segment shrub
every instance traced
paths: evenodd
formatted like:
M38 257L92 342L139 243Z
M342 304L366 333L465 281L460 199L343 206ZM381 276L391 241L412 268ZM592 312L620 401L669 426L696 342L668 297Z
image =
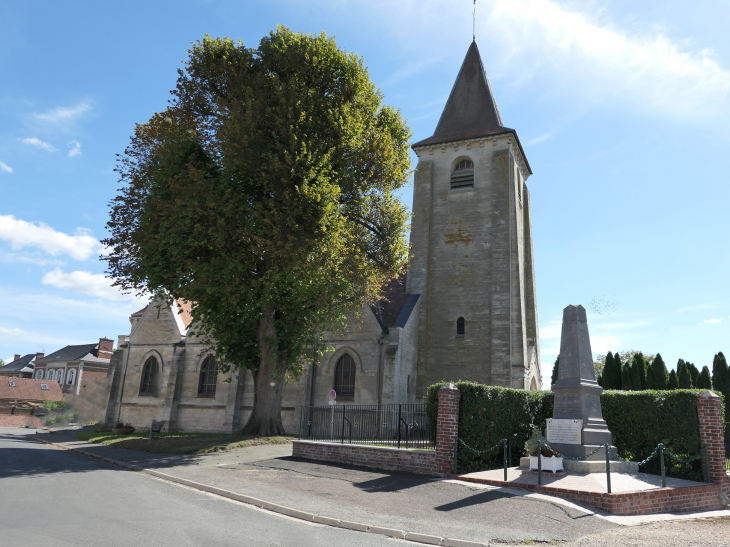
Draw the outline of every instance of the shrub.
M511 442L510 460L514 466L518 463L517 459L522 455L525 442L530 438L532 432L531 425L536 426L540 431L544 431L547 418L552 417L553 411L553 393L549 391L529 391L483 385L472 382L461 381L454 383L461 393L459 417L459 436L463 442L475 450L481 451L492 447L502 439L509 438ZM478 454L467 449L460 445L458 451L458 468L460 472L466 472L499 467L503 465L503 449L497 448L486 454ZM438 390L445 384L442 382L428 387L427 402L431 440L435 442L438 400Z
M659 443L663 443L677 456L685 459L700 452L699 423L696 405L698 396L701 390L684 390L662 391L647 390L642 392L607 391L602 394L601 401L603 416L613 435L613 441L621 456L634 461L641 461L650 455ZM667 475L699 481L703 480L702 460L687 464L676 464L670 457L665 456ZM660 460L656 455L650 462L641 467L641 471L656 474L660 473Z

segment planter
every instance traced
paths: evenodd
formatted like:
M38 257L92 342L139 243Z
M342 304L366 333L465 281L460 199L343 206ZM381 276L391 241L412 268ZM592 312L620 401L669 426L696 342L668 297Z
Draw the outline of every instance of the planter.
M132 427L124 427L122 428L113 428L112 431L115 434L120 435L125 435L133 433L136 429Z
M554 473L563 470L563 457L559 457L555 456L548 457L542 456L541 463L542 471L550 471ZM538 470L538 456L530 456L530 469Z

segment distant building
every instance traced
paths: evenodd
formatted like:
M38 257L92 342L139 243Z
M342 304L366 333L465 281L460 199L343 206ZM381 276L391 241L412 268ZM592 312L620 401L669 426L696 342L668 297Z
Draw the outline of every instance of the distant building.
M0 406L9 404L32 403L41 403L46 400L55 401L61 401L63 398L63 394L58 383L26 378L0 378Z
M109 371L110 361L113 351L113 340L106 338L100 338L98 343L78 345L71 345L34 361L34 379L56 382L61 385L63 392L79 394L85 382L97 378L107 378Z
M0 367L0 377L32 378L34 374L34 362L44 356L44 353L38 353L34 354L28 354L24 356L17 354L14 356L14 360L2 367Z

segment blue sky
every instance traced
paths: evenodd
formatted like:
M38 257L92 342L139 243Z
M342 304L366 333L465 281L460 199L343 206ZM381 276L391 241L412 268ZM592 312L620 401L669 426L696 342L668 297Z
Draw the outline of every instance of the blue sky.
M730 299L728 295L730 200L725 161L730 139L730 47L725 26L730 10L725 1L707 0L692 5L676 0L633 2L621 0L478 0L476 36L505 125L516 128L535 174L530 179L543 371L548 376L558 350L562 309L570 303L587 307L594 353L632 349L661 354L671 367L681 358L708 366L717 351L730 352ZM472 37L470 0L412 0L353 2L332 0L241 2L178 0L121 3L35 1L0 4L0 358L128 334L128 316L145 303L110 288L99 256L110 200L116 193L115 155L123 151L135 126L164 108L190 43L208 34L242 39L250 47L279 23L305 33L325 31L343 48L361 55L387 103L400 108L414 130L414 141L431 136ZM410 205L411 187L402 196Z

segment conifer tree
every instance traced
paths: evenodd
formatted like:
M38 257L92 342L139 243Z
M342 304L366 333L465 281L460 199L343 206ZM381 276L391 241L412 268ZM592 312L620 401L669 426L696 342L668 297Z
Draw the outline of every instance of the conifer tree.
M603 375L599 374L597 377L597 384L602 387L603 387Z
M638 352L634 357L635 369L639 378L639 383L640 385L639 390L647 390L646 375L646 362L644 357L642 353Z
M614 389L620 390L623 389L623 378L622 374L623 370L623 366L619 352L615 352L613 361L614 365Z
M653 382L653 389L662 390L667 390L667 385L668 375L666 366L660 354L657 354L651 366L651 371Z
M626 391L630 391L632 389L631 374L630 368L628 364L624 364L621 369L622 373L622 385L621 389Z
M638 364L635 360L629 368L630 372L631 390L634 391L641 391L641 379L638 368Z
M606 356L604 367L602 375L602 386L604 390L609 389L615 389L613 382L613 354L609 351Z
M696 386L699 389L712 389L712 386L710 372L708 367L704 366L699 376Z
M552 370L551 384L553 385L557 382L559 370L559 355L558 355L554 364L553 371Z
M679 388L678 380L676 371L675 370L671 370L669 374L669 378L667 388L669 390L675 390Z
M680 389L692 389L692 382L691 375L688 368L687 363L680 359L678 363L678 383Z
M687 362L688 369L691 377L693 386L697 386L697 382L700 374L700 370L692 363Z
M718 352L713 359L712 381L714 390L723 393L727 398L728 384L728 366L725 357L722 352Z

